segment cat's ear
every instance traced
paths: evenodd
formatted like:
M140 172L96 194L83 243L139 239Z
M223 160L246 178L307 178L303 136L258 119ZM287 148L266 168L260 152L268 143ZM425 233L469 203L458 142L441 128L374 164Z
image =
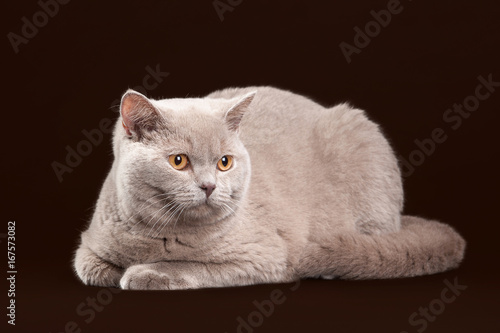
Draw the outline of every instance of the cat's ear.
M133 90L129 89L123 96L121 100L120 111L123 127L128 136L136 136L140 138L146 133L155 129L161 120L161 116L159 112L145 96Z
M248 93L242 97L235 99L236 101L225 114L225 120L227 125L229 129L235 132L238 132L240 123L245 113L248 109L253 99L256 94L256 90L252 92Z

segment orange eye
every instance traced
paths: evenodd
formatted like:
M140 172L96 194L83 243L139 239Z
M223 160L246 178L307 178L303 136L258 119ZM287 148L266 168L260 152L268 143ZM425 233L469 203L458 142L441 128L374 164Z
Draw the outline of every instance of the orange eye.
M218 161L217 165L219 170L224 171L226 171L230 169L232 165L233 160L231 156L225 155Z
M184 154L179 154L177 155L170 155L169 158L169 162L173 168L177 170L181 170L185 168L186 167L188 163L188 159L186 155Z

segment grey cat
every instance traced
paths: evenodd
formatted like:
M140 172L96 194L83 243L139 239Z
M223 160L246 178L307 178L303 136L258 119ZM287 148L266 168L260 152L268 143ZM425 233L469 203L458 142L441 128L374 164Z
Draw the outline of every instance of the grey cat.
M416 217L402 215L403 193L400 171L393 151L377 125L368 119L362 111L345 104L325 108L305 97L271 87L233 88L215 92L203 98L153 100L129 89L122 98L120 116L114 131L114 162L102 188L91 223L82 236L74 261L75 272L85 284L97 286L119 286L124 289L184 289L287 282L308 277L355 279L395 278L437 273L457 267L464 256L465 240L448 225Z

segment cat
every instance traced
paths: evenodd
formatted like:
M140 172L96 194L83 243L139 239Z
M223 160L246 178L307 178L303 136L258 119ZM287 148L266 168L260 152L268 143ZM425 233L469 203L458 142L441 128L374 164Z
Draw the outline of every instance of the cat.
M464 257L465 240L448 225L418 217L402 215L403 195L401 174L394 152L378 126L367 118L364 112L347 104L326 108L305 97L272 87L249 87L220 90L201 98L154 100L130 89L123 96L113 138L114 162L101 190L90 225L83 233L74 260L75 273L87 285L146 290L203 288L289 282L308 277L331 279L372 279L409 277L440 272L457 267Z

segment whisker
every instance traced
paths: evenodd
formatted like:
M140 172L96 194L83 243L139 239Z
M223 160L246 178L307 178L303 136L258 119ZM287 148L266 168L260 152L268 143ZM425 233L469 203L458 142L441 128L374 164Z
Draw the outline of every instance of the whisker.
M226 208L227 207L221 206L222 209L226 215L230 215L230 211Z
M230 210L231 213L232 211L232 214L236 214L235 210L232 209L228 204L224 203L222 203L223 205L223 207L225 207Z
M147 226L156 215L164 209L168 207L169 205L170 204L166 204L154 212L151 216L149 220L146 225ZM146 215L141 219L135 222L135 223L132 227L138 226L138 224L142 222L147 218L150 216Z
M174 228L173 229L175 233L175 231L176 225L179 219L179 218L182 214L182 213L187 206L186 204L182 209L181 211L177 217L177 218L174 224Z
M159 194L154 196L145 201L143 204L144 205L150 200L151 200L159 196L163 196L160 199L155 202L151 203L145 207L144 207L134 214L129 217L125 222L127 222L134 217L143 211L147 208L152 206L153 205L158 203L165 199L169 194L170 193L161 193ZM164 196L166 197L163 197Z
M167 211L162 214L158 219L157 218L155 223L154 223L152 228L154 228L157 223L162 219L164 215L168 213L171 210L166 208L172 208L175 204L175 202L173 201L169 203L165 205L158 210L153 214L148 222L147 221L146 227L148 226L150 222L151 222L158 212L162 211L163 209L167 209Z
M160 216L160 217L150 229L150 230L148 233L148 237L150 236L155 229L156 224L160 221L160 225L157 227L160 228L164 223L162 220L165 215L169 213L173 210L174 212L166 219L167 221L171 219L172 215L175 213L179 206L178 207L176 203L173 204L167 211Z
M185 207L185 205L181 203L176 209L165 223L163 223L163 225L160 229L156 234L156 237L158 237L161 233L165 227L174 217L178 212L180 217L180 213Z

